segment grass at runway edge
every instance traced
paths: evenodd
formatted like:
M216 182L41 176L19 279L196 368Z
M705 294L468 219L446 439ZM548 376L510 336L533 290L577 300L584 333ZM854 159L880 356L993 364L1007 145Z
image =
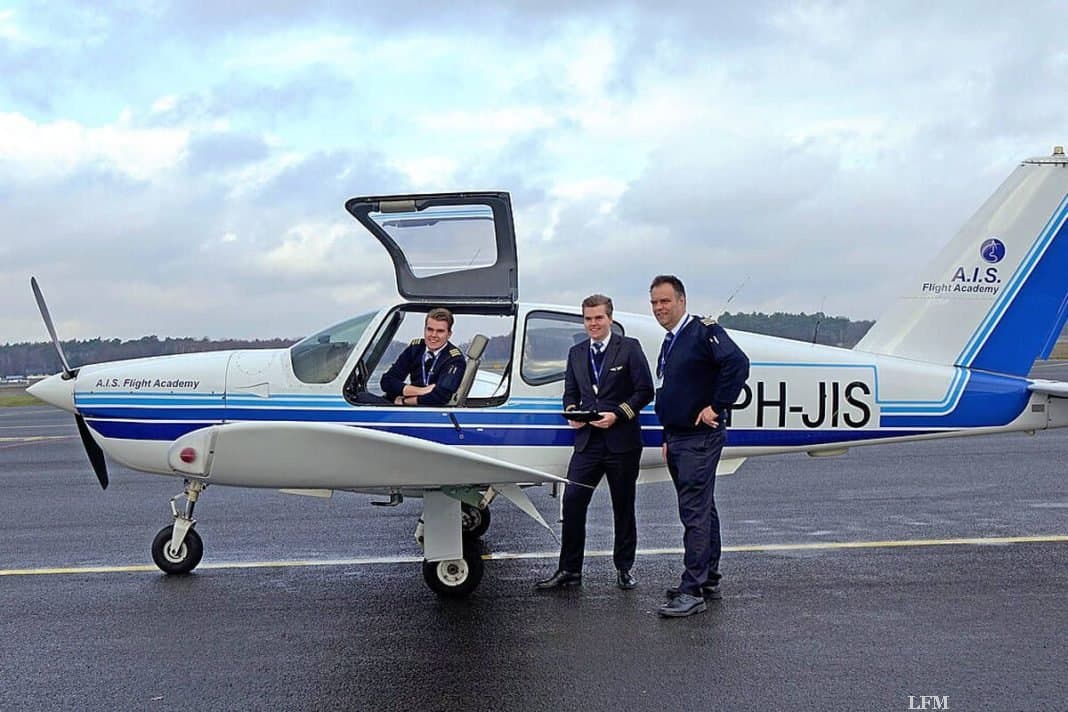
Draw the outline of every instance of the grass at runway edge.
M45 405L43 402L31 395L24 393L17 393L8 395L0 394L0 408L5 407L36 406Z

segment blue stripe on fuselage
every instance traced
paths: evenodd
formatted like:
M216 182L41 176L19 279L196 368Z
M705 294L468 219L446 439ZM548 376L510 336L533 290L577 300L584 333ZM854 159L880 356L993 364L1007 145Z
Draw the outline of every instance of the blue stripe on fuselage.
M955 408L947 414L934 416L920 415L903 415L883 414L880 419L880 426L895 428L959 428L1000 426L1011 422L1021 414L1031 398L1027 379L975 371L971 371L967 385Z
M264 399L242 399L242 405L228 403L168 405L189 398L168 399L158 394L148 398L137 396L77 396L78 409L97 432L106 437L141 440L172 440L190 431L224 422L243 421L274 422L322 422L357 426L412 436L446 444L489 446L571 446L574 432L560 414L558 399L515 399L503 407L442 410L425 408L355 407L336 396L293 398L287 396ZM973 371L954 410L946 415L902 414L882 414L878 429L731 429L727 442L733 447L785 447L884 439L948 429L1001 426L1013 421L1025 408L1030 398L1027 379ZM649 406L640 415L645 445L652 447L662 442L657 416ZM300 400L298 407L280 405Z
M571 447L574 442L573 430L569 427L488 428L464 429L462 439L459 432L452 428L398 427L393 425L369 428L448 445L514 447L546 446ZM728 431L728 447L774 447L811 446L844 442L857 442L926 434L935 430L896 429L864 430L783 430L733 429ZM171 422L104 420L88 419L89 425L103 436L116 439L171 441L187 433L217 423L192 421L177 423ZM643 444L647 447L658 447L663 440L659 428L643 430Z

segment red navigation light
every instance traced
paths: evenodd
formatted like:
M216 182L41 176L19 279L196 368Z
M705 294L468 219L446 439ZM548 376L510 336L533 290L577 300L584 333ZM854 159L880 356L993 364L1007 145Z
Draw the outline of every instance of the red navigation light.
M181 451L179 456L182 461L188 464L194 462L197 457L197 453L195 449L191 447L186 447Z

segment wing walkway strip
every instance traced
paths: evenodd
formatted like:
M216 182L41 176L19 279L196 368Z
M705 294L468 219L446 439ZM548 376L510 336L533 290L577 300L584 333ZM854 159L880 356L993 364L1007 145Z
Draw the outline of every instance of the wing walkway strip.
M978 546L1038 543L1068 543L1068 535L1034 535L1034 536L988 537L842 542L822 542L725 546L723 552L773 552L949 546ZM407 563L420 563L423 558L410 556L389 556L335 559L281 560L272 561L202 563L197 569L243 569L353 566ZM0 569L0 576L64 575L77 574L158 572L154 565L116 565L112 566L92 566L14 569ZM558 551L517 553L501 552L484 555L484 560L554 559L559 556ZM653 548L637 550L638 556L682 555L683 548ZM606 550L586 552L586 557L610 557L613 552Z

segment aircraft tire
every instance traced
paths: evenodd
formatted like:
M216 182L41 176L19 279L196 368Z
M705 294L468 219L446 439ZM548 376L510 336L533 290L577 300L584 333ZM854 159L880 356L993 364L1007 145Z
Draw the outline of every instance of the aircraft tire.
M491 513L489 507L483 508L476 507L465 504L462 507L462 518L463 536L468 537L479 538L483 536L489 528L491 521Z
M188 532L177 556L172 556L167 550L172 537L173 526L166 526L158 532L153 541L151 549L154 562L164 573L171 575L178 575L190 573L200 562L203 554L203 542L198 533L192 528Z
M480 583L485 568L481 555L481 547L474 541L469 542L465 537L463 559L435 562L423 562L423 576L427 584L437 595L447 598L460 598L468 596Z

